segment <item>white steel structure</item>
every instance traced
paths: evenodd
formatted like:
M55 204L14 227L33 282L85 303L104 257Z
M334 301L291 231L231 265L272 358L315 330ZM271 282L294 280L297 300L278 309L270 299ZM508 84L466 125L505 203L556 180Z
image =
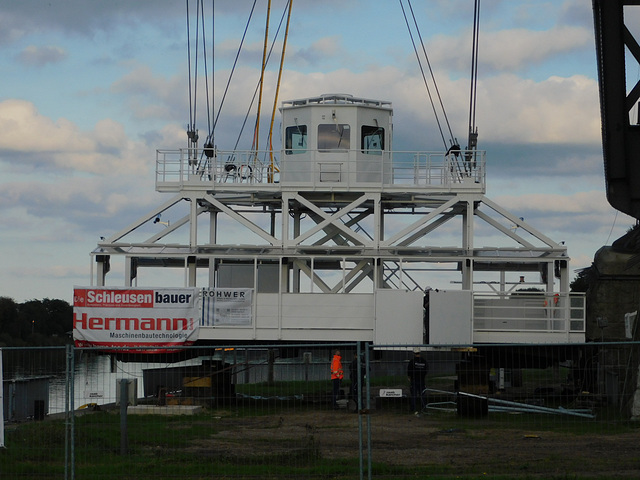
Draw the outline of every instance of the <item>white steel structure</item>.
M178 268L183 272L174 286L246 287L254 289L251 326L201 327L201 341L367 341L379 344L428 342L432 344L584 342L584 297L569 294L569 260L565 246L554 241L486 197L484 151L406 152L392 150L392 110L390 102L334 94L282 102L282 151L225 151L195 148L156 152L156 189L174 196L133 224L105 240L92 252L97 267L92 272L92 285L105 286L110 264L118 257L124 260L125 285L156 286L156 278L141 279L141 271L155 267ZM423 316L423 298L428 285L432 287L427 315ZM513 292L523 285L541 290L527 294ZM476 244L479 240L495 242L490 246Z

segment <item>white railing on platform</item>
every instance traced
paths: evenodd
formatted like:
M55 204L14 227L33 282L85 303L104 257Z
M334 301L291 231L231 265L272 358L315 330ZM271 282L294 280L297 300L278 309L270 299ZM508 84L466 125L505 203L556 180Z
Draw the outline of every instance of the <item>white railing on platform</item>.
M184 149L176 150L158 150L156 157L156 187L205 186L213 188L231 184L249 184L267 186L274 184L308 187L346 187L369 186L415 188L437 187L446 190L458 188L470 188L485 191L485 151L463 151L454 153L397 151L374 154L364 154L359 150L332 151L328 152L307 150L302 154L261 151L223 151L215 149Z
M585 295L578 293L558 293L528 292L515 295L511 292L499 294L489 293L485 294L476 292L474 296L474 305L473 326L474 332L510 332L553 333L564 333L568 334L585 332Z

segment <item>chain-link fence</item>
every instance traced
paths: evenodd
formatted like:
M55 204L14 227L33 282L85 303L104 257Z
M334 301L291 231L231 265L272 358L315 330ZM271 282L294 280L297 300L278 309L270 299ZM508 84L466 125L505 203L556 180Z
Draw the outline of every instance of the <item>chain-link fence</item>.
M640 391L638 387L639 348L637 343L600 343L573 345L432 346L347 344L264 345L230 345L223 347L192 347L160 353L103 352L76 348L2 348L2 395L4 427L0 432L0 476L8 479L57 478L72 479L337 478L492 478L570 477L610 478L611 474L636 478L640 470L636 448L640 436L634 417L640 414ZM424 386L420 382L420 370L410 379L417 358L428 365ZM344 378L331 380L339 375L332 360L339 349Z

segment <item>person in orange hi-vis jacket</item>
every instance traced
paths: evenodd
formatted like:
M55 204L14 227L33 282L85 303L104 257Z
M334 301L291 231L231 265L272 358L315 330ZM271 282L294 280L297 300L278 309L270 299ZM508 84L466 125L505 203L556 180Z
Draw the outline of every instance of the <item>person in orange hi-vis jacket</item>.
M337 410L338 406L337 401L340 388L341 381L343 377L343 370L341 358L340 350L335 350L334 355L331 362L331 377L333 389L332 402L333 408Z

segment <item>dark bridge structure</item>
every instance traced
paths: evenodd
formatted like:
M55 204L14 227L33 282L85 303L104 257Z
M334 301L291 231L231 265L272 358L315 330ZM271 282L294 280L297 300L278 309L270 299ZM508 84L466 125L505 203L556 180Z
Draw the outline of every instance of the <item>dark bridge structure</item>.
M640 112L635 119L631 118L631 111L640 101L640 80L631 88L627 89L627 60L635 60L640 66L640 45L625 23L625 14L631 7L640 5L639 0L593 0L594 21L599 80L606 191L608 201L614 208L635 218L640 220Z

